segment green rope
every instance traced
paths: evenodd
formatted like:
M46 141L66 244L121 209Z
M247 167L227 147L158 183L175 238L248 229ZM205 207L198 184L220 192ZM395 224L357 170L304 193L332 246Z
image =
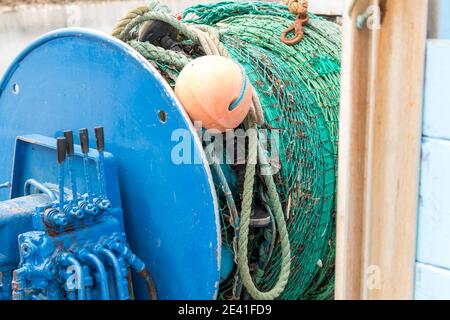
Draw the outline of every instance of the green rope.
M289 237L280 200L278 194L272 175L263 175L267 186L270 206L273 210L276 223L279 232L281 243L282 260L280 273L277 281L273 288L266 292L260 291L254 283L249 268L248 251L249 228L252 209L253 197L254 180L256 173L256 164L259 157L259 163L266 163L265 154L258 140L256 126L252 124L248 127L249 139L249 147L247 165L245 177L240 226L240 231L238 249L238 259L241 278L244 285L247 290L254 299L261 300L272 300L277 298L281 295L285 288L289 279L291 262L290 263L291 255Z
M121 33L128 24L135 18L144 14L150 10L150 6L140 6L128 12L126 16L122 18L119 22L115 27L112 33L112 36L119 38Z
M129 41L129 45L137 51L143 56L147 59L163 64L171 65L181 69L192 60L185 55L180 54L170 50L166 50L160 47L155 46L147 42L142 42L135 40Z
M120 33L118 37L121 40L126 41L130 39L130 31L148 21L153 20L157 20L165 22L169 24L180 31L180 33L187 37L188 39L193 41L194 43L198 43L198 39L195 33L190 30L185 24L181 22L173 16L167 13L163 12L154 11L150 11L136 17L129 22L123 29Z

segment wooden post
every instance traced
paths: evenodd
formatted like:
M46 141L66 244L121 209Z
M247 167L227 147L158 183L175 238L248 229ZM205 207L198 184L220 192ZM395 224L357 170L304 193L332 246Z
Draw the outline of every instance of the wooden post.
M342 94L340 128L337 234L336 299L412 299L413 292L416 228L420 150L422 103L428 0L360 0L355 2L351 15L344 11L344 29L342 71ZM370 5L375 14L362 29L356 29L356 17L363 14ZM379 7L381 11L381 24L377 27L376 14Z

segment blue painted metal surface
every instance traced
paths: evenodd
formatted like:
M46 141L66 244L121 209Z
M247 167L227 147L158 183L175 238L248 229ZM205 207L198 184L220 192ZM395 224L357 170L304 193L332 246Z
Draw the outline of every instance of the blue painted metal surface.
M79 147L75 146L71 164L74 172L78 172L82 164L94 188L85 188L90 194L80 194L70 193L64 184L68 162L61 161L55 162L57 140L39 135L32 135L24 137L18 137L15 148L11 194L16 197L11 200L0 202L0 235L1 256L7 258L0 261L0 270L7 278L2 283L0 295L2 299L28 300L33 299L116 299L125 300L130 298L128 275L130 267L140 273L145 269L145 264L129 250L123 226L123 212L120 206L120 190L117 181L117 172L113 155L100 153L88 148L82 155ZM95 211L86 210L87 199L97 199L91 204ZM101 186L110 185L109 192L103 193ZM98 262L93 267L86 258L94 259ZM107 168L103 175L99 174L101 167ZM44 193L27 196L32 191ZM66 152L66 143L63 144L62 154ZM85 213L73 215L74 211ZM104 273L103 277L96 275L100 272ZM38 182L36 178L44 182Z
M20 136L16 139L11 181L10 198L15 198L24 196L24 185L27 180L31 178L44 183L58 184L59 176L59 172L55 154L56 150L55 139L36 134ZM116 161L111 153L104 153L105 176L108 199L110 200L113 207L122 207L117 171ZM72 162L72 169L75 174L79 194L86 194L88 191L84 183L84 159L79 145L75 145L75 152ZM101 189L101 183L97 178L97 171L99 156L99 152L94 149L90 149L88 157L88 171L94 195L100 193ZM64 169L66 178L64 179L66 191L71 188L71 181L68 177L68 167L66 164ZM113 216L121 223L123 229L123 223L122 214Z
M13 270L17 267L19 260L19 252L17 242L17 236L22 233L32 230L33 225L32 216L35 210L36 206L48 204L50 202L48 197L45 195L36 195L0 202L0 272L9 272Z
M37 134L53 137L61 136L64 129L92 128L99 125L105 126L107 150L115 156L118 173L122 203L126 233L132 249L145 262L154 278L160 299L210 299L216 297L220 275L220 228L216 201L211 176L200 143L188 118L161 77L147 62L131 49L113 38L89 31L77 29L53 32L37 40L18 57L6 74L0 85L0 163L4 164L0 173L0 183L12 181L11 196L20 196L21 192L14 182L17 178L21 183L33 169L28 156L22 159L20 152L16 154L16 159L25 175L16 172L11 176L16 136ZM172 141L172 133L178 129L184 129L187 137L192 139L192 153L200 156L200 160L188 165L176 165L171 158L173 146L179 141ZM144 283L135 277L136 298L143 298L147 296ZM6 189L0 189L0 200L6 200L9 196ZM53 178L57 177L56 166L48 171ZM164 121L158 116L162 110L167 115ZM81 168L76 164L76 170L81 173ZM18 150L27 146L18 146Z

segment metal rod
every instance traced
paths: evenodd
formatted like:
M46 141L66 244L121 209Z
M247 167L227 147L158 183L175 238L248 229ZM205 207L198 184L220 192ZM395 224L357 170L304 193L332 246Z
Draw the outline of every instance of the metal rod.
M66 156L67 143L66 138L62 137L58 138L57 139L57 159L59 167L59 209L62 213L64 210L64 163Z
M57 200L57 198L54 192L53 191L46 187L41 183L33 179L29 179L25 182L24 187L24 196L27 196L31 194L31 186L33 186L37 190L49 196L49 197L52 202Z
M69 176L71 183L73 206L77 206L78 204L78 196L75 171L73 164L74 150L74 145L73 132L71 131L65 131L64 134L65 139L66 138L67 142L67 146L68 166Z
M116 285L117 289L118 299L121 300L127 300L129 299L128 290L125 290L123 286L123 281L126 277L127 276L122 274L120 263L112 251L109 250L102 247L100 247L96 249L98 253L103 255L108 261L114 271Z
M11 185L9 181L1 184L0 185L0 189L5 189L10 188Z
M104 265L100 259L94 254L90 252L86 251L83 251L80 253L80 257L85 260L89 263L95 268L97 269L96 276L96 280L100 288L100 292L102 300L109 300L110 298L109 292L108 277Z
M88 129L79 129L79 135L81 148L83 155L83 161L84 173L87 191L89 204L93 204L93 198L90 178L89 173L89 160L88 156L89 152L89 144Z
M98 168L97 172L100 189L100 195L103 199L107 199L106 188L106 183L104 165L104 148L105 144L104 139L104 128L102 127L97 127L93 130L95 130L96 142L97 149L99 153Z
M86 298L84 273L83 268L76 258L69 254L66 256L66 260L69 265L73 266L77 278L76 279L77 288L76 288L78 292L77 299L80 300L85 300Z

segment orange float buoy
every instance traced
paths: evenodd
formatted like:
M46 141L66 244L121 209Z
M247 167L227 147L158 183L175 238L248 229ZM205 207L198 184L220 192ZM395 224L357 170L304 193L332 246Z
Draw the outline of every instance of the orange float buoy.
M179 76L175 88L175 93L186 110L193 122L201 121L203 127L207 129L216 129L221 132L238 127L246 117L250 109L253 89L243 68L235 62L230 59L219 56L205 56L194 60L184 67Z

